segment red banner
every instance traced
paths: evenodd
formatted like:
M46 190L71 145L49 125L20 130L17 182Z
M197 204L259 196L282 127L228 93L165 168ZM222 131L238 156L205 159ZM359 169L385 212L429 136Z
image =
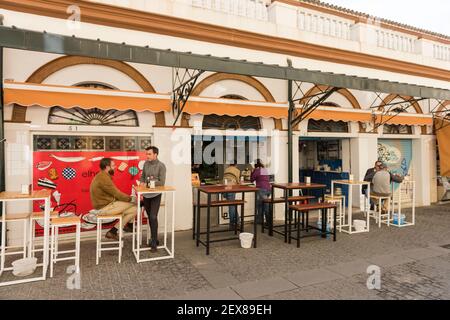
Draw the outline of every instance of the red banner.
M115 161L116 169L113 179L116 186L124 193L131 194L132 186L140 177L146 156L144 151L94 152L87 152L35 151L33 155L33 190L47 189L52 192L51 207L58 211L60 216L81 216L83 231L95 230L96 226L96 216L89 212L93 209L90 197L90 185L96 174L100 171L99 164L101 159L105 157L111 158ZM42 221L38 221L36 228L36 236L42 235ZM35 201L33 211L43 211L43 204ZM60 233L75 232L74 228L61 229ZM110 221L105 224L105 228L109 228L116 222Z

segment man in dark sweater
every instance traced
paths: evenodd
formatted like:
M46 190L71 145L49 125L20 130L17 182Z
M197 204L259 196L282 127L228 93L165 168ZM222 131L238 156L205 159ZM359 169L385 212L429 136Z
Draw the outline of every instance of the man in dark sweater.
M164 186L166 178L166 166L162 162L158 160L159 149L153 146L146 148L147 160L144 165L140 182L142 186L146 186L148 182L154 181L156 186ZM151 239L149 245L151 248L151 252L156 252L159 241L157 240L158 234L158 213L160 206L161 198L161 194L146 194L144 197L144 205L149 221L151 232Z

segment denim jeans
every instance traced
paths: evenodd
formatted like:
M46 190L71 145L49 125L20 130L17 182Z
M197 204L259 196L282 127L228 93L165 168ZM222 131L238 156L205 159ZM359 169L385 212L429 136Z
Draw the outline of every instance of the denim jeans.
M232 225L237 224L237 222L239 218L238 214L237 216L236 206L229 206L229 224ZM231 201L235 200L235 193L224 193L223 196L226 200L230 200Z
M264 203L263 200L269 198L271 193L271 191L260 189L257 194L257 210L256 223L259 224L263 223L265 217L265 222L269 221L269 205L268 203Z

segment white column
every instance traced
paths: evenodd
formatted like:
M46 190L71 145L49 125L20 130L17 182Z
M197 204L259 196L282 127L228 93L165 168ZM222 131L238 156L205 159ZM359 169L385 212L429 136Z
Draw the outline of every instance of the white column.
M191 174L191 129L178 128L174 130L170 128L154 128L154 140L155 144L160 150L159 160L163 162L166 166L167 171L166 176L166 185L176 187L175 222L175 230L189 230L192 226L192 197Z
M351 172L356 180L363 180L367 169L371 168L377 159L377 137L359 137L357 138L351 138L350 145L351 158L350 162L351 166ZM353 193L353 206L360 207L360 192L359 188L354 188Z
M275 0L269 7L268 11L269 21L277 24L278 25L282 25L291 27L296 28L297 26L297 8L294 6L279 2Z
M421 136L421 139L414 139L412 143L412 153L414 165L413 166L413 176L416 182L416 206L429 206L431 202L432 184L435 189L436 187L436 170L435 147L435 141L433 136Z

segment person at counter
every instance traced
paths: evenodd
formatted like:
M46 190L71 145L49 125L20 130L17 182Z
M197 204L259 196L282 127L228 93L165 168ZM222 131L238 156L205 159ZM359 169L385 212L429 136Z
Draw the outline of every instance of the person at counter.
M382 163L378 167L378 169L373 177L372 182L373 186L371 194L377 196L391 196L391 182L397 182L399 183L403 181L403 176L389 172L386 164ZM387 212L387 201L383 201L382 208L383 213Z
M140 186L146 186L148 181L155 181L155 186L164 186L166 178L166 168L165 164L158 160L159 150L156 146L152 146L147 148L146 149L147 161L145 162L140 181ZM149 245L151 248L151 252L156 252L159 244L158 237L158 214L162 195L160 194L145 194L143 197L144 205L149 221L151 232L151 238Z
M369 168L366 172L365 176L364 177L364 181L372 183L373 178L374 176L379 170L382 163L381 161L377 160L373 168ZM367 186L363 186L363 190L362 188L363 193L367 195Z
M115 168L115 164L113 160L109 158L103 158L100 162L100 167L101 171L97 174L91 183L90 188L90 196L92 204L98 215L108 214L109 215L122 215L122 227L118 223L106 233L106 238L118 241L119 237L117 233L118 228L123 228L124 231L129 232L133 230L131 221L135 218L137 211L134 198L120 191L114 184L112 177L114 174Z
M239 184L240 180L240 175L241 175L240 171L237 167L234 161L225 169L223 177L223 181L225 185L230 184L230 185L235 184ZM236 208L235 206L229 206L229 226L230 230L234 230L239 219ZM235 193L224 193L223 196L226 200L232 201L235 200Z
M268 216L269 212L269 204L264 204L263 200L269 198L271 192L270 177L267 170L261 160L257 158L255 168L252 172L250 178L251 182L255 182L256 186L259 190L257 194L257 210L256 223L261 225L264 221L264 216L266 221L270 221Z

